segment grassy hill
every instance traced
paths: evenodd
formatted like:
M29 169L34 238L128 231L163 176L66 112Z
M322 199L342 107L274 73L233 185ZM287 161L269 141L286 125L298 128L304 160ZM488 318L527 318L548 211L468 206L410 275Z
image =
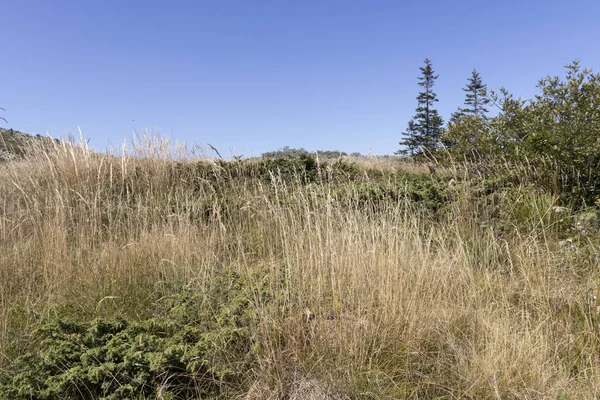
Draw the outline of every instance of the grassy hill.
M322 163L308 156L231 161L174 161L159 154L167 147L148 139L152 147L143 152L157 157L136 157L135 152L109 158L67 145L3 165L0 171L0 398L14 399L230 398L235 399L497 399L594 398L600 385L600 319L597 300L600 277L597 267L600 244L598 222L594 209L571 209L557 198L509 171L470 174L459 165L433 170L382 157L374 164L336 160Z
M52 141L52 139L38 135L34 136L11 129L0 128L0 161L13 159L24 155L33 148L49 145Z

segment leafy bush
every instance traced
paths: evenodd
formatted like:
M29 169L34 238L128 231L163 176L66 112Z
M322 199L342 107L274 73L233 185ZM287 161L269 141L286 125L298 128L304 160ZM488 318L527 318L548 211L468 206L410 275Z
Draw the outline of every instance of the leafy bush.
M98 319L90 321L67 318L57 318L46 323L36 333L38 344L35 350L18 358L7 372L0 375L0 397L14 399L122 399L158 397L173 399L221 395L240 381L242 375L250 369L254 361L252 348L258 316L253 303L255 292L252 280L230 272L220 276L207 293L190 287L161 302L161 310L155 317L140 321L121 319L110 320Z
M286 146L282 148L282 149L265 153L262 154L262 158L266 159L273 158L279 159L280 158L297 158L304 155L312 155L303 148L297 149ZM334 160L347 155L347 153L337 150L320 150L313 152L322 160Z
M552 191L554 195L561 196L577 205L593 205L600 197L600 142L598 138L600 131L600 74L593 74L591 70L581 70L577 61L567 67L566 77L548 77L541 80L538 85L541 93L528 101L513 98L506 90L501 90L503 97L492 96L501 111L496 117L489 119L473 117L462 118L449 125L444 138L456 160L480 163L490 161L498 165L504 165L507 161L513 165L527 165L536 185Z
M309 154L310 153L303 148L298 149L292 148L288 146L284 146L283 148L278 150L267 152L262 154L262 158L266 159L273 158L296 158L300 156Z
M428 213L432 216L436 215L449 204L451 189L449 185L450 177L425 174L393 174L384 179L369 179L362 182L357 182L339 187L334 193L335 198L375 211L379 211L394 205L400 201L412 207Z
M361 174L359 168L353 164L340 160L318 163L315 157L307 152L279 157L271 156L261 159L230 162L220 160L213 164L202 162L197 163L198 179L216 182L250 179L258 179L270 184L274 178L290 184L299 182L305 184L320 181L331 181L340 178L352 178Z
M489 119L474 115L460 115L450 121L444 134L443 141L451 148L455 160L460 162L464 161L479 162L486 161L498 155L498 145L496 135L492 134L493 130Z

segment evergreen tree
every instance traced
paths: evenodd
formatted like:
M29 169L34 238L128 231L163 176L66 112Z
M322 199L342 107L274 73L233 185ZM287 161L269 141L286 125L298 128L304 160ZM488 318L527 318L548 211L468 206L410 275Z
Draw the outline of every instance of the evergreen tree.
M434 150L439 146L440 138L442 133L443 119L439 116L438 111L434 108L434 104L438 101L437 96L433 91L434 84L439 75L434 75L430 59L425 59L425 66L420 68L422 76L418 78L418 85L425 89L417 97L418 105L416 109L416 113L408 124L407 131L403 133L404 139L399 144L405 148L398 151L397 154L419 154L423 151L430 151Z
M490 111L486 107L490 100L487 94L487 86L483 82L478 72L474 69L466 87L462 90L466 92L464 104L468 107L464 108L459 108L459 112L452 114L452 119L454 120L459 117L465 115L472 115L477 117L486 118L485 114Z
M460 153L463 157L479 159L489 146L490 139L486 133L488 129L484 129L488 120L486 114L489 110L486 107L490 102L487 92L487 87L483 82L478 72L474 69L466 87L462 89L466 94L464 104L466 108L459 108L456 112L452 114L442 140L445 147L454 149L455 155Z
M396 154L408 154L412 155L419 151L421 144L418 129L415 122L413 118L408 124L407 130L403 134L405 137L399 144L405 147L405 149L401 149L396 152Z

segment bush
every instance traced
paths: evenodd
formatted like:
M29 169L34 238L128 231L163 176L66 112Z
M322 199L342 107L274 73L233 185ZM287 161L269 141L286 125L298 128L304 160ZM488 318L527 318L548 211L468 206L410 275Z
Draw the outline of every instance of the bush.
M368 179L362 182L356 182L342 186L333 192L337 200L357 205L361 208L368 209L377 212L394 206L399 202L403 202L410 207L423 211L433 217L440 217L445 213L441 212L450 204L452 190L449 184L451 178L437 175L421 174L393 174L384 179Z
M265 159L296 158L300 157L304 155L312 155L303 148L297 149L286 146L282 148L282 149L265 153L262 154L262 158ZM347 156L347 153L337 150L319 150L314 152L314 154L317 154L320 160L324 160L329 161L337 159L343 156Z
M480 119L469 117L457 120L448 127L445 138L456 160L480 163L490 161L499 166L507 161L514 166L527 165L536 185L552 191L554 195L561 196L577 206L594 204L600 197L600 110L600 74L594 74L589 70L580 68L577 61L568 66L565 78L549 77L542 79L538 84L541 94L527 101L514 98L503 89L503 99L493 96L500 109L499 115L491 119Z
M451 148L455 160L460 162L464 161L475 162L479 162L488 161L499 155L497 150L499 146L496 140L490 121L486 118L474 115L461 115L450 121L447 128L444 133L443 141Z
M254 360L252 348L254 343L253 332L258 320L257 312L252 302L256 296L252 280L230 272L221 276L207 292L188 287L180 293L161 302L161 311L155 317L140 321L121 319L110 320L96 319L89 321L70 318L57 318L46 323L36 332L38 345L35 350L18 358L7 372L0 376L0 398L15 399L66 399L73 398L110 400L155 397L175 399L221 395L240 382L242 376L252 367Z
M197 174L199 179L222 183L228 181L250 179L258 179L270 184L273 179L281 180L287 184L299 183L304 184L313 183L319 181L333 181L339 178L354 178L361 175L360 169L354 164L340 160L318 163L315 157L308 153L294 154L278 157L274 156L264 157L257 160L250 160L231 162L219 160L213 164L202 162L197 163Z

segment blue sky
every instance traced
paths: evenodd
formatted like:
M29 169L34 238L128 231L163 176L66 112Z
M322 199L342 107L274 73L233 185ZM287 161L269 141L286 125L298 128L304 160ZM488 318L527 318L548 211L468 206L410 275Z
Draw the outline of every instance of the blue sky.
M437 74L438 109L445 120L464 101L463 87L475 67L491 90L503 86L519 97L532 97L539 78L563 73L562 67L574 59L600 73L600 1L443 1L327 0L99 1L3 1L0 5L2 28L0 75L0 105L10 128L57 137L81 129L96 149L104 149L109 141L118 146L135 131L154 130L183 141L213 144L227 154L255 155L285 146L379 154L393 154L416 105L417 79L424 57L430 58Z

